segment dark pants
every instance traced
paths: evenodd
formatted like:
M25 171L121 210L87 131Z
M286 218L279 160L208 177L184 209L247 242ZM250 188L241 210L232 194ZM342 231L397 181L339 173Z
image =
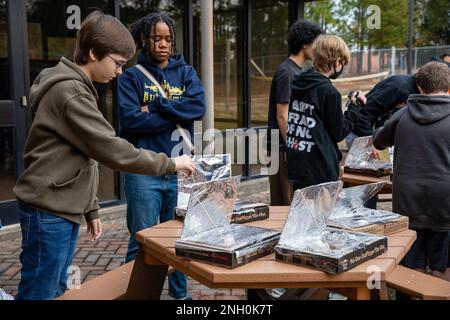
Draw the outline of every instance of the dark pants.
M287 175L286 152L279 150L279 168L278 172L274 175L269 175L271 206L290 206L292 199L293 189L292 184L288 180Z

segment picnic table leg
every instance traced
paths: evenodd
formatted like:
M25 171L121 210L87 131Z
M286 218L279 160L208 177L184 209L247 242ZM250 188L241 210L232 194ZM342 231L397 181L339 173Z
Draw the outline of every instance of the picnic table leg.
M382 281L381 284L381 288L379 290L379 299L382 300L389 300L389 294L387 285L386 281Z
M156 259L154 261L151 265L145 263L145 253L140 246L134 265L125 298L127 300L158 300L160 299L164 283L168 269L168 265L163 263Z
M357 287L356 290L356 300L370 300L371 298L371 294L370 290L366 287Z

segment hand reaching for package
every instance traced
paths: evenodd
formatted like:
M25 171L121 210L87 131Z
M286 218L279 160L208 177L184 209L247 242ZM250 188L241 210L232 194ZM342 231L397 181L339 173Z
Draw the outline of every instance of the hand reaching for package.
M194 173L195 169L195 165L191 158L190 157L186 155L184 155L177 157L173 158L175 162L175 170L178 171L186 171L188 175L189 176L190 176Z

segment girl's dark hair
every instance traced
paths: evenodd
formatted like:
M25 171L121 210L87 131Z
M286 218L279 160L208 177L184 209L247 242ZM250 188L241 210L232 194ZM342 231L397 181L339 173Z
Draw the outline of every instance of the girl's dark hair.
M80 29L77 33L76 44L74 55L75 64L84 65L88 63L89 52L91 48L99 60L103 59L106 55L112 53L121 55L129 60L133 56L136 50L136 46L130 33L126 27L116 18L110 15L102 13L100 10L95 10L88 15L83 21Z
M308 45L312 43L319 35L323 33L323 32L319 25L306 20L299 20L293 24L290 28L288 36L288 43L289 53L294 55L298 53L302 49L304 45Z
M172 41L172 52L176 52L176 34L174 21L166 14L162 12L153 12L140 19L132 25L131 29L131 33L133 37L138 49L143 49L145 55L148 55L149 49L150 33L152 29L157 23L162 22L168 25L170 30ZM144 36L144 43L142 43L141 38L141 34L145 35ZM156 46L156 40L154 40L153 45ZM155 35L156 37L156 30Z
M445 59L443 58L450 56L450 50L440 56L441 59Z

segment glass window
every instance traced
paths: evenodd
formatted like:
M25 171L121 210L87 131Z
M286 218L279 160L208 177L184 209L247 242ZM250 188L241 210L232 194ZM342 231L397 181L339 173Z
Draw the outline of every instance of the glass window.
M104 0L95 0L91 1L81 0L64 1L38 0L27 0L27 13L28 45L30 64L30 79L31 83L44 68L55 66L63 55L72 61L75 45L77 28L79 24L89 13L94 8L98 8L109 14L112 7L112 1ZM117 187L116 189L117 173L99 164L99 172L100 176L98 193L100 201L114 200L118 198ZM98 105L99 109L108 121L114 126L115 120L113 106L113 87L112 83L105 85L95 83L99 96Z
M215 121L214 125L215 129L220 130L239 128L243 110L242 105L242 66L239 65L242 55L242 42L243 36L241 30L241 24L243 8L243 0L214 0L213 28L214 56L214 113ZM200 1L194 1L194 29L196 32L194 35L194 48L195 66L201 78L201 52ZM234 149L229 151L232 155L233 163L238 163L237 158L237 154L244 152L243 145L238 145L238 143L231 143L230 139L237 139L231 132L227 137L224 130L222 135L223 139L216 139L216 151L219 143L224 153L227 151L227 141L229 141L229 146L234 145ZM234 175L242 174L243 169L241 164L234 164L232 170Z
M14 156L14 152L13 137L14 129L11 127L0 127L0 176L1 180L0 187L0 202L2 201L14 199L15 197L12 191L15 183L15 179Z
M14 195L12 190L15 183L14 168L14 154L13 135L14 131L12 127L0 127L0 197L0 202L7 200L14 199ZM9 76L8 49L7 19L6 10L6 0L0 0L0 84L0 100L10 99L10 80Z
M289 6L288 1L252 0L251 5L251 28L252 32L251 39L251 87L251 127L267 127L270 88L273 74L278 66L288 55L287 39L289 27ZM261 175L262 161L260 157L265 151L258 149L262 146L254 142L249 144L250 164L250 171L251 175ZM254 134L253 141L257 141L261 134L266 133L266 130L262 130L256 129Z
M6 0L0 0L0 83L2 84L0 87L0 99L10 99L10 80L9 75L8 42L7 25L6 4Z
M336 34L342 37L351 49L351 62L344 70L343 78L350 77L363 77L347 81L339 80L334 83L343 93L344 100L349 87L358 88L364 91L368 91L379 81L389 75L407 73L409 1L386 0L360 1L336 1L324 0L324 1L305 2L305 18L320 24L326 32ZM448 26L448 17L446 13L450 11L450 2L446 0L429 1L425 0L414 1L413 46L411 68L412 73L436 55L441 55L450 49L450 32ZM376 78L368 79L361 76L374 75Z
M257 0L252 0L252 7L251 17L252 25L251 62L251 123L252 127L267 126L270 88L272 77L277 67L288 55L287 39L289 26L288 25L288 1L283 1Z

